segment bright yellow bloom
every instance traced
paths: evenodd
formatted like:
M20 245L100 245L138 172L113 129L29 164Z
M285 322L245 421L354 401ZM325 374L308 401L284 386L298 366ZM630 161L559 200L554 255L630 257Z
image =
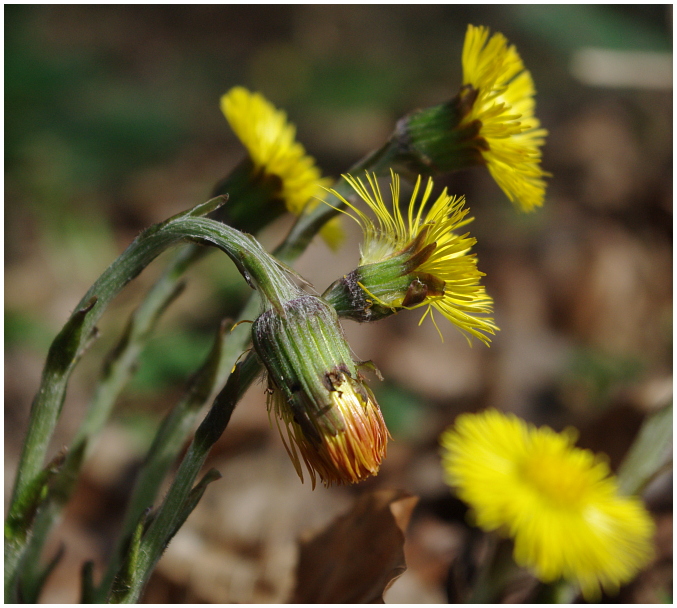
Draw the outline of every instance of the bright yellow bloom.
M277 109L259 93L253 93L242 87L235 87L221 97L221 109L233 130L247 150L256 169L277 177L281 183L281 195L289 212L298 216L308 206L312 208L318 204L316 197L320 194L322 187L330 185L331 180L321 177L321 173L313 158L307 154L303 146L295 140L296 127L287 121L286 113ZM324 239L333 247L338 246L344 237L340 225L335 218L320 231Z
M469 112L462 120L461 127L476 121L481 121L480 136L487 144L481 152L493 177L511 201L516 203L526 212L543 205L546 184L543 178L549 175L540 168L541 152L547 133L535 116L535 90L531 74L526 70L518 53L502 34L496 33L489 40L489 28L469 25L467 31L462 54L463 84L470 86L477 96Z
M488 344L490 338L484 333L493 334L497 328L492 318L482 316L492 312L492 301L479 281L484 274L478 270L476 255L468 253L477 240L468 234L458 235L455 231L469 223L473 218L466 218L469 209L464 208L465 198L448 195L446 188L427 210L433 187L433 180L429 179L418 201L422 177L417 179L405 218L401 212L399 202L400 187L399 176L391 171L391 205L385 204L375 175L366 175L369 189L361 179L347 175L343 176L350 185L376 216L376 223L337 192L331 190L352 212L345 212L361 226L364 235L359 266L355 272L364 277L366 268L386 267L388 260L402 259L401 276L405 279L404 288L392 282L392 291L378 291L380 286L374 283L360 285L375 302L391 309L427 307L421 321L435 308L460 329Z
M299 455L309 471L314 489L317 475L326 486L357 483L378 472L386 451L389 434L374 395L366 385L346 374L339 373L339 379L330 394L332 414L342 422L336 426L327 418L307 416L311 427L305 431L298 422L293 410L281 390L273 386L269 391L268 411L274 410L281 437L298 475L303 481L303 475ZM312 407L305 407L306 412L312 411ZM280 426L280 420L284 426L285 433ZM311 399L303 394L302 399Z
M652 552L651 541L654 528L652 519L638 498L619 496L617 483L604 460L589 451L574 447L576 432L572 428L560 434L547 427L535 428L513 415L504 415L494 409L477 414L462 414L441 437L444 469L447 483L456 489L458 496L472 507L477 525L486 531L501 530L514 538L516 562L533 570L540 580L551 582L561 578L578 582L586 599L599 598L600 586L610 593L616 591L619 585L629 582L650 559Z

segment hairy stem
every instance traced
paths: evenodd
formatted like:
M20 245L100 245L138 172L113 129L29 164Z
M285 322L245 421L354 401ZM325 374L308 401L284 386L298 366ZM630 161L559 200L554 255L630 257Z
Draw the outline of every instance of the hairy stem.
M196 479L212 447L224 431L236 404L253 379L260 373L261 366L255 354L251 353L244 361L236 365L226 384L215 400L209 412L197 430L172 484L162 504L143 537L131 572L131 580L118 581L113 590L112 603L136 603L159 558L176 531L181 520L186 518L185 509Z
M113 581L124 557L124 546L132 534L141 516L155 501L162 482L178 457L193 427L198 414L206 404L216 388L224 384L242 351L242 344L249 341L249 325L241 325L231 330L222 325L212 350L202 367L197 373L187 392L166 417L158 430L136 480L126 511L120 535L103 579L97 591L97 601L105 602L110 592ZM241 313L238 321L251 320L256 317L261 306L258 298L253 297Z
M200 217L214 210L222 201L213 200L144 231L102 275L83 298L64 328L52 344L43 373L40 389L34 401L5 528L5 596L10 602L16 591L16 573L20 558L28 539L33 518L38 507L48 493L42 468L48 448L63 402L69 377L91 338L96 323L113 297L164 249L181 241L186 241L215 246L229 255L249 284L258 287L270 305L277 307L298 290L279 266L261 247L256 240L220 223Z

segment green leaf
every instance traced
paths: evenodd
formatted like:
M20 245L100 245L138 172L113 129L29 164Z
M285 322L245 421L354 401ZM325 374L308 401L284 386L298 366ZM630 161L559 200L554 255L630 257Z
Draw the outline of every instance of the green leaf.
M654 477L667 466L671 458L673 404L671 403L647 417L623 462L618 472L619 485L621 493L628 495L639 494Z

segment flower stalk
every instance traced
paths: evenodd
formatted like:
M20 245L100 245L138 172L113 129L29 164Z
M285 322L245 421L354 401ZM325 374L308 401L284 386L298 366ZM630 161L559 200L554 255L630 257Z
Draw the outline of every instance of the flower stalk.
M287 276L287 272L263 250L256 240L220 223L202 217L225 202L219 198L197 206L143 232L103 274L83 298L68 322L51 347L43 375L40 389L34 402L5 528L5 597L13 598L16 591L16 576L20 558L27 542L32 521L30 516L49 493L44 476L41 472L49 441L54 429L64 397L69 376L91 337L97 321L113 297L149 263L166 248L181 241L188 241L215 246L229 255L250 285L257 287L270 305L279 307L297 289Z
M96 591L97 601L105 602L110 593L113 582L124 557L124 548L142 515L155 501L163 481L176 461L194 426L195 420L214 392L225 383L243 349L242 343L249 340L250 328L246 325L233 326L223 323L216 337L211 351L200 369L196 374L185 394L167 415L158 429L135 482L126 510L120 534L103 578ZM253 318L262 307L257 297L253 297L240 314L238 321Z
M191 502L191 494L196 479L212 447L226 428L236 404L248 386L260 372L261 367L256 356L252 353L235 367L205 418L198 428L167 494L151 523L140 539L133 564L128 564L127 571L129 575L122 590L119 586L111 599L111 603L133 603L137 602L152 571L167 545L187 516L189 507L194 507L197 501Z

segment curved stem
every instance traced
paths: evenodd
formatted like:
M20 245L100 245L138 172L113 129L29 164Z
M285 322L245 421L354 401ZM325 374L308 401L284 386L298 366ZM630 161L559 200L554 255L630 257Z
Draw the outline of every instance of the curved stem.
M131 315L121 339L106 358L101 377L86 411L86 415L68 448L64 464L57 476L57 484L62 477L77 478L84 459L92 449L94 440L108 419L118 396L133 374L142 351L160 316L182 290L185 283L179 280L186 268L202 256L208 249L190 244L180 248L173 257L167 268L149 291L137 309ZM64 506L70 498L75 484L61 483L62 491L57 494L52 489L38 510L32 528L32 532L22 559L20 580L22 600L32 602L38 601L44 576L40 557L49 534L61 516Z
M206 403L215 388L224 385L243 349L242 343L249 340L249 325L240 325L231 332L223 326L216 339L215 346L188 391L163 420L136 480L126 510L121 532L101 583L96 592L97 602L105 602L110 592L113 582L124 557L124 546L131 537L138 522L146 509L153 505L162 482L177 459L193 427L196 417ZM238 321L255 318L261 306L258 297L252 297L239 316Z
M110 600L113 603L136 603L157 562L171 539L186 516L186 508L195 481L212 447L226 428L235 406L246 389L261 370L261 365L255 354L251 353L243 362L237 364L224 387L215 400L208 414L198 428L168 492L154 519L143 536L139 548L135 553L133 567L124 569L131 574L131 580L119 581Z
M156 257L168 247L182 241L186 241L215 246L225 252L231 258L250 285L258 288L271 305L278 307L280 303L297 293L298 289L279 266L252 237L227 226L200 216L213 211L223 201L215 199L152 227L143 232L101 276L84 296L71 317L50 348L39 391L32 405L28 431L24 443L5 529L5 598L13 598L17 567L28 537L33 517L47 489L45 474L42 470L50 439L53 433L64 400L69 377L95 331L95 325L109 303L126 284L134 278Z

